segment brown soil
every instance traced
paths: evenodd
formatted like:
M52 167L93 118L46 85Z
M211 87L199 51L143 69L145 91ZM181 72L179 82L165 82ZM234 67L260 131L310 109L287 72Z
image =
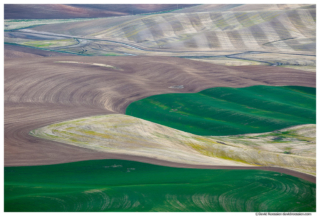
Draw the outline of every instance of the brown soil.
M23 46L9 45L5 44L4 47L4 57L5 59L16 58L25 58L40 57L59 56L76 56L72 54L47 51L34 48L24 47Z
M59 143L45 140L28 135L30 131L53 122L60 122L69 119L73 119L79 117L112 113L109 111L100 109L77 107L73 107L56 104L26 103L19 103L5 102L5 135L4 133L5 166L19 166L36 165L62 163L83 160L102 159L107 157L98 152Z
M74 4L72 5L54 4L5 4L4 9L5 13L5 19L57 19L80 18L93 18L102 17L119 16L137 14L170 10L180 8L178 9L194 6L194 4L181 4L177 6L176 4L104 4Z
M315 87L315 73L284 68L261 66L228 67L172 57L92 57L70 56L57 56L59 57L6 59L4 64L5 68L4 78L5 82L5 130L4 136L5 150L5 166L20 166L61 163L75 161L112 158L117 159L134 160L170 166L179 166L175 163L149 158L103 153L36 138L29 135L30 131L40 127L67 120L100 114L117 113L124 113L126 108L131 102L156 94L182 92L196 92L209 88L221 86L234 87L242 87L256 85L295 85ZM96 63L114 66L115 68L97 66L85 64L79 64L57 63L57 61L74 61L88 63ZM176 85L184 85L184 89L173 89L168 87ZM189 167L191 165L180 165Z

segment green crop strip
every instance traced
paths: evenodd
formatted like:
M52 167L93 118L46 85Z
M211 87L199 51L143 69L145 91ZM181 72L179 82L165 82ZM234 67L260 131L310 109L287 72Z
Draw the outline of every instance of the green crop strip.
M178 129L184 131L199 135L210 135L214 136L225 135L235 135L249 133L259 133L268 132L302 124L316 124L316 89L311 87L289 86L250 86L252 87L241 88L219 87L207 89L198 93L174 93L151 96L147 98L131 103L126 110L126 114Z
M4 204L5 212L71 212L126 211L130 212L137 211L189 211L200 212L204 211L221 212L262 212L315 212L316 206L316 184L288 175L275 172L258 170L240 170L175 168L130 161L118 160L95 160L53 165L14 167L5 167L4 190Z

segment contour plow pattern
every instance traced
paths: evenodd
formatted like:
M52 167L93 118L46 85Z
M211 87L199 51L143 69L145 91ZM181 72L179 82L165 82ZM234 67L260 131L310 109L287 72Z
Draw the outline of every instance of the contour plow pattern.
M198 62L185 59L169 57L97 57L66 56L61 57L18 59L5 60L5 69L5 165L34 165L76 161L81 159L116 158L120 156L65 145L33 137L28 134L32 130L59 122L83 117L113 113L124 113L129 104L149 96L167 93L191 93L218 86L241 87L256 85L297 85L315 87L315 73L284 68L256 66L250 71L250 67L226 67L203 62Z
M292 176L276 172L257 170L222 170L173 168L129 161L117 160L102 160L98 161L87 161L54 165L23 167L5 167L5 211L23 211L27 212L32 211L44 212L53 211L90 211L94 212L102 211L186 211L201 212L205 211L224 212L237 212L241 211L256 212L314 212L316 204L315 196L316 190L315 184Z
M104 5L86 4L70 5L58 4L37 5L29 4L5 4L4 28L4 212L11 212L264 212L316 212L316 4L307 4L167 4L108 4Z

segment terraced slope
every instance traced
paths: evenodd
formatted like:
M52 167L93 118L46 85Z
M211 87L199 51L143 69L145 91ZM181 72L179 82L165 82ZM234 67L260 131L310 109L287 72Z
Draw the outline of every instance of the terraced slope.
M280 69L276 67L257 66L252 70L236 67L226 67L203 62L196 62L191 60L171 57L104 57L63 56L59 57L6 59L4 67L5 115L4 135L5 139L5 166L18 166L48 164L76 161L86 159L92 159L123 158L124 156L93 151L65 145L33 137L27 134L32 130L52 124L77 118L114 113L124 113L127 106L134 101L153 95L168 93L184 93L198 92L205 89L219 86L234 87L240 87L256 85L297 85L315 87L315 73L284 68ZM167 162L150 159L126 156L125 157L140 161L164 164L168 165ZM182 85L184 88L178 89L168 87ZM60 63L63 61L70 61L79 63ZM109 65L114 67L106 67L100 65Z
M188 133L140 119L129 116L117 114L118 115L95 116L57 123L34 130L30 132L32 136L63 143L83 148L95 150L101 152L114 153L152 158L178 163L193 165L237 166L249 166L256 165L274 167L280 167L297 170L304 173L315 174L316 162L315 157L311 157L307 154L303 156L298 156L281 151L275 151L265 143L261 144L259 148L257 143L259 139L254 139L255 143L247 143L243 144L244 140L233 136L221 137L207 137L199 136ZM310 145L308 137L303 136L299 136L300 140L286 145L289 149L296 150L306 149L310 151L315 150L315 145ZM268 137L270 133L258 134L262 137ZM273 145L282 145L284 143L274 142ZM306 130L308 126L300 126L302 130ZM295 137L292 129L284 132L289 132Z
M315 88L292 86L277 87L271 86L253 86L244 88L230 88L222 87L209 89L193 94L166 94L153 96L131 103L126 110L126 114L151 121L187 132L199 135L233 135L249 133L256 133L267 132L301 124L315 124L316 120L315 116L316 96L316 92Z
M315 184L292 176L275 172L256 170L217 170L172 168L122 160L97 160L55 165L23 167L5 167L5 193L4 208L6 212L37 211L41 212L56 211L89 211L93 212L100 211L190 211L240 212L316 212L316 188Z

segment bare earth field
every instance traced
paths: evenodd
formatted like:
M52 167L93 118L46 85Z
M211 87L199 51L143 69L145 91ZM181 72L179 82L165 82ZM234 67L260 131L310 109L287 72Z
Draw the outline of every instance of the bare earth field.
M124 113L127 106L132 102L154 94L185 92L197 92L207 88L222 86L239 87L258 85L291 85L315 87L315 73L291 69L266 66L256 66L228 67L178 58L168 57L98 57L64 56L61 57L6 59L5 64L5 166L23 166L41 164L49 164L103 158L132 159L145 162L165 164L169 163L149 158L103 153L62 144L33 137L28 134L32 130L48 125L77 118L113 113ZM168 88L177 85L183 85L182 89ZM69 61L78 63L60 63Z
M17 46L5 44L4 47L4 55L5 59L16 58L23 58L40 57L59 56L73 56L73 54L69 54L56 52L42 50L34 48L19 46Z
M193 4L181 4L177 6L176 4L160 4L156 5L146 4L136 4L132 5L124 4L104 4L106 5L98 4L75 4L71 5L55 4L43 4L45 5L29 4L24 5L22 4L6 4L4 8L5 12L5 19L56 19L79 18L104 17L116 16L120 16L144 13L165 11L179 9L187 7L196 6Z

